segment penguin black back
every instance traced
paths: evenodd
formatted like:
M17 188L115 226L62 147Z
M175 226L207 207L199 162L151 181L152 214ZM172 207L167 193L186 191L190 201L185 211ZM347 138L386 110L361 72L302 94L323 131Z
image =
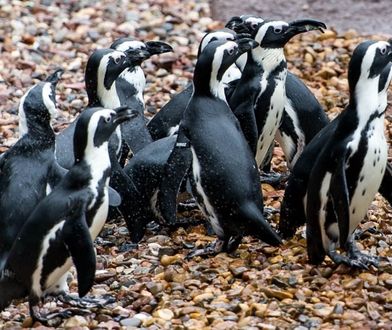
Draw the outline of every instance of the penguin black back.
M2 157L0 164L0 227L0 269L1 269L15 239L17 234L30 214L41 199L46 195L47 187L50 183L48 177L53 166L57 164L55 158L55 136L50 122L56 112L55 87L63 71L57 70L43 82L39 83L30 89L22 98L19 105L20 127L20 139Z

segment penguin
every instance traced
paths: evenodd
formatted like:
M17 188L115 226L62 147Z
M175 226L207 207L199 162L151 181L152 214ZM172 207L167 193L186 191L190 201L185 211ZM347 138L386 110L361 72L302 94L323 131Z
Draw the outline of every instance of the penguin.
M127 53L110 49L100 49L93 52L87 63L85 73L85 81L88 98L88 105L91 107L102 106L108 108L115 108L126 104L122 104L120 96L125 94L125 91L118 93L117 82L118 77L127 69L138 65L144 59L151 56L145 49L130 49ZM77 119L76 119L64 130L60 134L56 136L56 154L59 164L66 168L70 168L74 163L73 154L72 143L74 131ZM119 126L110 141L110 147L115 151L116 155L120 155L122 138ZM144 118L143 112L136 102L128 102L133 106L140 111L140 117ZM124 86L121 82L119 86Z
M306 210L306 226L307 248L310 264L320 264L327 254L337 264L344 264L354 267L367 269L371 265L378 266L378 258L360 252L354 241L353 232L365 215L370 204L379 188L386 168L388 148L384 133L384 119L385 109L380 109L379 96L380 75L392 60L392 47L387 41L365 41L358 45L354 51L349 64L348 75L350 97L349 104L339 116L339 120L333 133L319 153L311 170L305 198ZM337 253L338 246L344 253Z
M179 123L193 92L193 84L189 84L184 90L173 96L171 100L160 109L160 111L148 122L147 126L152 137L155 140L175 134L177 132ZM226 28L207 33L201 40L198 50L198 56L208 43L218 40L237 40L246 37L242 34L237 35L235 32ZM239 78L241 74L240 68L241 64L240 57L233 65L228 68L222 78L222 80L225 85L225 93L229 93L228 89L231 89L230 82Z
M278 226L281 236L286 239L291 238L295 233L298 228L306 223L305 208L304 201L310 173L320 151L327 142L333 135L342 117L338 116L328 125L321 130L305 147L292 170L288 179L287 184L281 206L280 219ZM378 92L378 112L384 112L387 106L387 98L388 90L392 77L392 64L389 64L383 71L380 77ZM392 201L390 189L392 180L391 177L390 164L387 163L387 167L379 191L390 203Z
M128 146L131 150L132 154L136 154L140 150L153 141L153 140L146 126L146 119L144 116L145 105L143 95L146 83L145 75L141 67L142 60L123 71L116 80L116 89L121 105L126 105L139 110L141 115L136 118L123 124L121 128L123 140L127 141ZM173 48L168 44L161 41L148 41L144 42L127 37L116 39L109 48L125 52L134 51L140 49L148 52L151 56L156 54L160 54L173 51ZM123 155L125 161L127 155ZM124 165L124 161L119 164Z
M63 72L62 68L58 69L43 81L38 83L28 90L20 100L19 109L19 141L4 153L0 162L0 228L0 271L3 267L7 256L18 233L28 217L40 201L55 184L61 175L57 170L57 163L55 157L55 134L51 125L51 121L57 113L55 90L57 84Z
M253 150L256 148L256 160L259 166L262 165L280 124L287 99L286 94L286 84L287 66L284 55L283 49L286 43L294 36L301 33L313 30L321 30L326 27L324 23L313 20L299 20L289 23L281 21L266 20L256 23L252 20L245 23L250 26L249 31L255 40L259 43L259 47L252 50L248 56L248 68L245 66L242 76L229 102L235 114L239 112L238 116L245 116L249 108L249 102L253 101L256 127L246 127L244 133L250 143ZM247 125L254 120L249 119L250 115L244 118ZM254 140L257 133L257 142ZM250 95L248 91L252 91Z
M95 275L95 255L93 247L93 242L105 223L108 212L108 186L110 174L110 160L108 150L108 141L112 133L120 123L130 118L134 113L124 106L114 110L102 108L88 108L82 112L76 124L74 138L75 163L61 181L37 206L28 218L18 235L7 259L0 281L0 310L4 309L15 299L19 299L28 296L30 311L33 320L41 320L34 308L46 294L50 294L55 286L62 280L73 263L76 267L79 287L79 297L84 296L92 286Z
M304 148L322 128L330 122L323 109L316 98L301 80L288 70L285 83L286 97L282 118L275 137L284 152L289 171L292 169ZM232 17L225 26L237 32L241 32L246 31L254 35L265 21L258 16L246 15ZM264 182L272 184L280 183L284 178L271 171L270 166L274 144L272 143L267 151L266 155L263 162L263 173L260 179ZM326 26L319 26L320 31ZM238 82L234 81L233 84L238 86ZM236 103L235 98L229 100ZM254 139L254 134L249 136ZM309 26L305 28L314 29Z
M200 208L209 220L218 238L217 244L201 251L197 250L188 255L189 257L223 251L232 252L237 248L243 235L252 235L259 238L272 245L277 245L281 242L280 238L272 229L263 216L262 197L258 180L258 173L254 158L246 141L236 118L226 102L222 100L224 92L223 85L220 80L224 72L239 56L258 44L253 40L248 38L237 41L214 41L208 44L198 58L193 77L194 92L187 107L180 125L176 146L173 152L184 147L183 140L188 140L191 153L191 164L190 175L193 193Z

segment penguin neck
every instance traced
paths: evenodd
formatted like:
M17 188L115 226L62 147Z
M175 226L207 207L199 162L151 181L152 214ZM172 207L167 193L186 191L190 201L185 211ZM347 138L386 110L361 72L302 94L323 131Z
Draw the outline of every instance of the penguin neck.
M95 146L89 141L82 155L78 155L75 151L75 165L84 167L86 165L89 169L91 174L90 183L89 185L94 189L97 189L96 185L102 178L106 178L110 174L110 170L111 166L108 149L108 142L104 142L98 147Z
M120 99L121 106L125 104L126 100L123 101L119 95L127 95L129 100L129 96L135 96L143 105L144 103L143 92L145 88L146 83L146 79L143 71L140 66L137 66L128 68L121 73L119 78L123 80L127 83L125 84L116 84L116 93ZM134 95L129 95L130 93L134 93Z
M194 74L193 82L194 86L194 95L199 96L215 98L219 99L227 103L225 94L224 89L225 85L217 79L217 73L215 73L210 70L211 74L206 74L207 70L201 70L196 66Z
M371 115L376 115L379 110L379 99L378 90L380 75L373 78L363 77L369 73L362 71L361 75L358 80L353 90L350 94L349 110L353 109L355 111L358 118L358 124L360 128L365 127Z
M264 72L267 73L273 72L276 68L280 66L283 61L286 67L286 62L283 48L269 48L255 47L251 52L254 61L262 67Z
M387 69L383 71L382 75L380 77L379 84L379 88L378 99L379 107L378 112L382 112L386 109L387 105L387 94L390 83L392 79L392 65L389 65Z

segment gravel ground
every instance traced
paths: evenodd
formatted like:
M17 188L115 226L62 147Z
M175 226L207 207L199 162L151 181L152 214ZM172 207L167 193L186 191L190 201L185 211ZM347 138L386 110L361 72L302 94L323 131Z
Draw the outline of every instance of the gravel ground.
M203 226L177 230L173 232L149 233L136 250L122 252L120 248L127 239L127 229L122 221L107 224L96 243L98 268L95 285L89 294L97 297L108 294L117 301L102 308L79 310L54 300L46 302L41 311L50 313L69 309L76 315L65 320L53 319L53 327L82 329L131 329L139 327L156 329L392 329L392 272L391 259L392 227L390 223L392 208L378 195L370 208L368 219L361 224L361 229L374 228L375 234L364 233L359 242L362 249L385 258L380 268L361 271L336 266L328 259L319 268L308 265L302 227L293 239L276 249L247 236L234 255L220 254L214 258L185 260L190 247L203 245L215 238L207 235ZM57 88L60 113L55 126L60 131L87 103L82 72L89 54L95 49L109 46L113 40L121 36L132 35L144 40L158 38L171 44L176 52L151 59L144 64L148 83L146 92L147 114L151 115L169 99L171 95L185 86L191 77L199 40L205 31L222 27L222 22L212 20L208 1L155 0L119 1L39 1L0 1L0 152L6 150L18 137L16 109L20 98L27 89L57 66L62 66L66 71ZM347 100L346 68L352 50L364 38L351 30L338 35L332 30L324 34L312 33L295 38L288 46L286 52L290 70L302 78L319 99L331 118L341 111ZM33 325L28 315L28 304L22 301L11 306L0 314L0 328L9 329L34 326L43 329L38 322ZM266 205L279 207L284 192L263 184L263 191ZM278 171L286 171L281 149L276 147L272 166ZM392 113L389 107L385 123L387 138L390 143L392 134L391 117ZM73 271L69 278L71 291L77 292L76 276ZM202 217L198 211L182 216ZM278 213L270 221L279 222Z

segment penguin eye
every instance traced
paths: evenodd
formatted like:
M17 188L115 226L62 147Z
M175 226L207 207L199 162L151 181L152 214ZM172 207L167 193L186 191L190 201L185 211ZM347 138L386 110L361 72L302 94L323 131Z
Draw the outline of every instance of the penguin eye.
M281 28L283 27L275 27L274 29L274 33L279 34L281 33L283 29Z
M235 54L234 53L234 48L232 48L228 50L228 54L231 55Z
M254 22L253 23L252 22L250 26L252 30L256 30L258 26L258 24Z
M105 120L106 123L110 123L112 121L112 117L110 116L106 116L104 120Z
M380 49L380 53L383 55L385 55L387 52L387 47L383 47Z
M120 63L120 59L122 58L119 57L118 57L114 58L114 60L115 64L119 64Z

